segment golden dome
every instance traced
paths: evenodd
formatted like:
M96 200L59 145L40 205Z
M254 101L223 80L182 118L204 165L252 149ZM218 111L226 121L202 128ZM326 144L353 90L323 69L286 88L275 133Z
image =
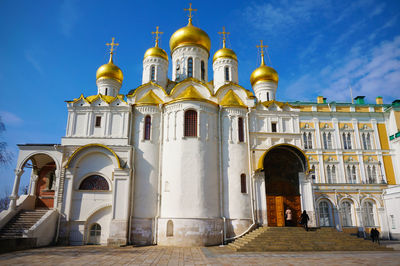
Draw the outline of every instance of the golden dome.
M110 53L110 59L108 63L103 65L99 67L96 73L96 80L105 79L113 79L121 83L122 83L123 79L123 74L119 67L113 64L112 55L114 54Z
M171 36L170 41L170 47L171 53L178 47L191 45L200 46L207 50L208 54L209 53L211 46L211 42L209 37L207 33L201 29L192 25L191 21L190 19L188 25L178 30Z
M278 83L279 79L278 72L277 74L276 70L271 67L265 65L263 56L262 55L262 59L260 67L259 67L253 71L250 77L250 81L252 86L259 82L266 81L275 82L273 83Z
M224 47L223 47L216 52L213 57L213 62L219 58L229 58L233 59L237 61L237 57L234 51L231 49Z
M162 48L158 47L152 47L147 50L144 55L144 59L150 56L159 57L160 57L168 61L168 56L167 54Z

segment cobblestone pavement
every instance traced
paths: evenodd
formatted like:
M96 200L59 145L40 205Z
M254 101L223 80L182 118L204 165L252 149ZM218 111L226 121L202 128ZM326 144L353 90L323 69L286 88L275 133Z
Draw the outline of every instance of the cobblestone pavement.
M229 265L325 265L400 265L400 251L362 252L275 252L251 253L240 253L234 252L225 247L205 247L183 248L154 246L148 247L128 247L114 248L99 246L86 246L72 247L50 247L13 252L0 255L0 265L115 265Z

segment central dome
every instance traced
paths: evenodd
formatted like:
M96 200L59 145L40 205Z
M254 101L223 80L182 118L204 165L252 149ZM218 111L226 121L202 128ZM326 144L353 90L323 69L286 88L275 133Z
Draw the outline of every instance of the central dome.
M209 37L207 33L201 29L197 27L193 26L191 22L189 22L188 25L178 30L171 36L170 41L170 46L171 54L178 47L194 45L199 46L207 50L208 54L211 47L211 42Z

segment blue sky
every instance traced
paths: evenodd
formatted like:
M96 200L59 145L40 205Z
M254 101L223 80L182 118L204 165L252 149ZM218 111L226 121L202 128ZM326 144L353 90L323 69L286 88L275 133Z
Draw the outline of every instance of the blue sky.
M11 189L17 152L16 143L60 143L60 139L65 133L67 113L65 101L79 97L82 92L86 96L96 94L95 74L98 67L107 62L108 56L105 44L114 36L119 44L114 61L124 72L124 82L120 92L124 94L140 85L143 53L155 43L151 33L157 25L164 33L161 38L161 46L169 53L169 39L173 32L187 24L187 14L182 9L188 7L189 1L118 1L88 0L84 1L2 0L0 4L0 35L2 39L0 46L0 79L2 96L0 100L0 114L8 130L2 137L8 142L10 150L15 154L11 166L0 168L0 197L6 187ZM193 1L193 8L199 9L194 15L193 23L207 32L211 38L212 46L209 64L215 51L221 47L221 37L217 34L224 26L231 33L226 44L236 52L239 62L239 81L242 86L251 90L249 79L251 73L259 64L259 53L255 47L261 38L268 45L269 63L278 71L280 79L276 98L281 101L315 101L317 95L324 95L329 101L350 102L349 86L353 87L353 96L364 95L368 103L375 103L375 96L383 96L384 102L389 103L400 97L400 1L378 1L374 0L344 1L317 0L299 1Z

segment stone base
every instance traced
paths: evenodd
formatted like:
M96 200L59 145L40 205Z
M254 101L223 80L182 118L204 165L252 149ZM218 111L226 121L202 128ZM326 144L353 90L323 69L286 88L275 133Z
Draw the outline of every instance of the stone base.
M128 243L127 238L128 232L127 234L128 222L127 220L112 220L110 224L110 229L109 236L107 240L107 245L110 246L120 246L127 245Z
M131 244L142 246L143 245L152 245L153 243L153 239L154 219L152 218L134 218L132 219L131 230Z
M158 245L173 246L208 246L220 244L222 243L223 221L221 218L207 219L195 218L191 219L169 218L160 218L158 221ZM171 230L167 230L167 226Z
M250 226L252 224L252 220L250 219L226 219L226 236L227 238L231 238L239 235L246 231Z

